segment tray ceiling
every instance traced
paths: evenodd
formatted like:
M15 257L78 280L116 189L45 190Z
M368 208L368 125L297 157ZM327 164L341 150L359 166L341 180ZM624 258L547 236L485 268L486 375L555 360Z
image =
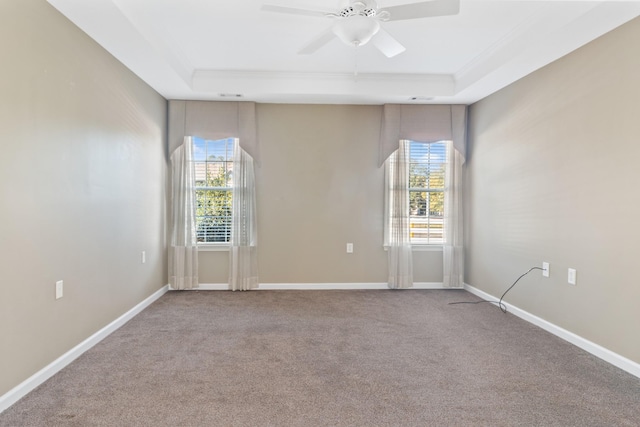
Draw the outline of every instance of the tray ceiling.
M300 8L339 8L339 0L113 0L47 0L57 9L167 99L250 100L259 102L380 104L385 103L472 103L559 58L607 32L640 15L640 1L461 0L459 15L382 23L385 30L405 46L407 51L388 59L370 44L356 48L350 47L335 38L312 55L299 55L298 49L332 24L328 18L279 14L259 10L263 3ZM412 0L377 0L381 8L416 1Z

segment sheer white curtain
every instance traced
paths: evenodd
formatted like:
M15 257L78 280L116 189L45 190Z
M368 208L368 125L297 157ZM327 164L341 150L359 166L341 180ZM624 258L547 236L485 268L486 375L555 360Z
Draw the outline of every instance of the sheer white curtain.
M447 166L445 180L445 202L444 210L445 214L444 223L445 243L443 249L443 286L448 287L463 287L464 282L463 271L464 262L463 243L463 210L462 177L462 169L464 162L464 156L454 147L452 142L448 142L449 162Z
M190 289L198 287L198 250L196 236L195 175L193 160L193 145L191 137L185 137L182 144L175 149L171 156L171 201L170 236L168 262L169 283L172 289Z
M234 150L233 173L232 218L232 226L230 256L230 266L229 289L233 291L238 290L250 290L258 287L257 248L257 222L254 165L253 158L236 143Z
M389 272L388 285L391 289L408 288L413 286L412 263L412 254L409 231L409 141L401 140L398 149L389 156L385 163L385 183L387 190L385 194L385 245L388 251L388 268Z
M420 141L426 143L442 141L453 141L449 146L450 157L445 194L445 236L446 242L443 249L443 285L449 287L463 287L463 221L462 212L463 208L462 197L462 166L465 162L466 142L467 107L463 105L413 105L385 104L383 108L382 121L379 143L379 164L386 160L389 155L398 149L398 142L404 140Z

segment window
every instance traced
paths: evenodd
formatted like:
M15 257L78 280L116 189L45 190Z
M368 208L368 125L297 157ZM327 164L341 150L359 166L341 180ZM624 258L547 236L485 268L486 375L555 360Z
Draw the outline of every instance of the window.
M232 204L233 154L236 142L234 138L213 141L194 137L195 194L196 198L196 233L198 244L229 244L231 236Z
M444 220L445 176L448 159L448 143L444 141L433 143L424 143L411 141L409 148L409 190L410 240L412 245L444 245Z

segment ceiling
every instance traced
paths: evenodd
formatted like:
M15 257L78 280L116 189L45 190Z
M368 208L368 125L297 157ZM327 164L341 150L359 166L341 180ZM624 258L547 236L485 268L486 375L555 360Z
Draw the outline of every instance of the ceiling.
M56 8L147 83L167 99L234 100L281 103L362 104L404 103L473 103L632 19L640 14L640 1L461 0L458 15L385 22L381 26L406 47L406 51L391 58L384 56L370 43L354 49L335 38L313 54L301 55L296 52L332 24L330 18L292 15L261 11L261 4L338 11L344 0L47 0ZM412 3L418 0L377 0L380 8Z

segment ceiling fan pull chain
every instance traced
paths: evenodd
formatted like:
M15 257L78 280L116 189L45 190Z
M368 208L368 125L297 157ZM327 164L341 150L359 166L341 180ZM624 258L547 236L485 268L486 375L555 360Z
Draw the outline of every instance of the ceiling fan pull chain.
M355 44L354 47L354 81L357 81L358 73L358 44Z

